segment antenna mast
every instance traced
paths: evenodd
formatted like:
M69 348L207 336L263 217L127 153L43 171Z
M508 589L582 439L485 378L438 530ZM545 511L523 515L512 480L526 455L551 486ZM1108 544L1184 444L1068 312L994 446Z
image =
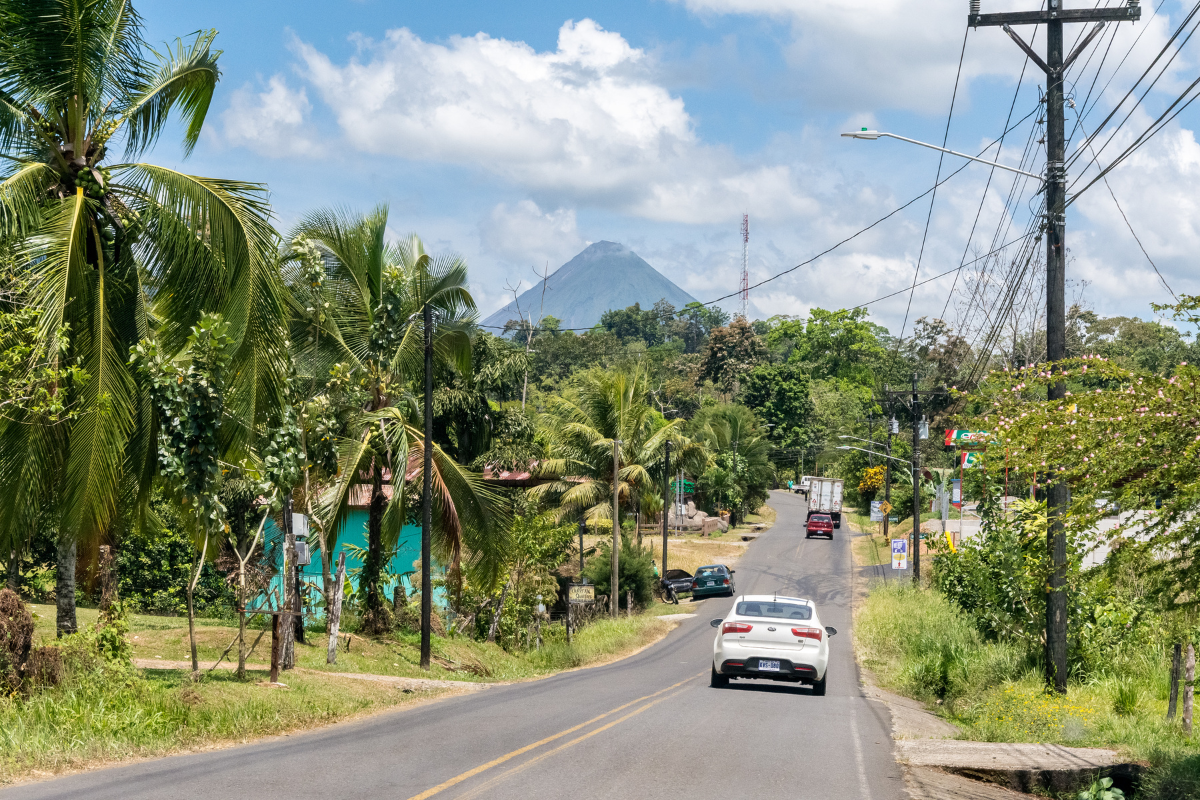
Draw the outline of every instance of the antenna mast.
M748 270L748 251L749 231L748 214L743 214L741 228L741 232L743 241L742 260L740 287L741 306L740 311L742 318L745 319L747 314L747 308L749 287Z

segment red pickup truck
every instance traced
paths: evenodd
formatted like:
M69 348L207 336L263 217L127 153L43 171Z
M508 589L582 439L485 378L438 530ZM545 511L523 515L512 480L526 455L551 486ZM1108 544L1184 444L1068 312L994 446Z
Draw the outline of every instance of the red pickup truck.
M806 526L806 538L810 538L814 535L826 535L832 540L834 533L834 524L830 515L824 514L815 514L808 518Z

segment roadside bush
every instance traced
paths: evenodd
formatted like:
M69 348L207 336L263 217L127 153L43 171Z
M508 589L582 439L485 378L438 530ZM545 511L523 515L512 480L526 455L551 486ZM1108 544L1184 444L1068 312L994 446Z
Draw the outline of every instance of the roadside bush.
M1172 761L1151 770L1143 782L1139 796L1143 800L1194 800L1200 796L1200 754Z
M0 691L8 693L20 691L23 687L23 680L26 662L31 648L34 626L31 614L17 594L7 588L0 591Z
M928 701L943 700L951 709L959 699L981 696L986 690L1012 680L1036 667L1020 646L1003 642L985 643L970 619L938 592L914 588L908 585L886 584L875 588L868 597L856 620L856 646L864 665L875 672L883 684L910 696Z
M632 591L635 606L646 607L653 601L653 569L651 565L651 552L649 548L638 548L630 536L622 536L618 570L619 608L626 609L626 591ZM601 542L595 555L586 561L584 574L596 587L597 596L611 593L611 543Z

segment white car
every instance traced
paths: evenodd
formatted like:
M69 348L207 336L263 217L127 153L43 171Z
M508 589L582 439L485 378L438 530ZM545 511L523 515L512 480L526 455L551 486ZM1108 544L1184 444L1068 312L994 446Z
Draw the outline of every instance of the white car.
M724 619L713 619L710 624L718 630L714 644L711 683L712 687L726 687L731 679L759 679L810 684L814 695L825 695L829 653L828 638L836 634L835 628L822 626L813 602L805 599L772 595L744 595L736 598L731 613Z

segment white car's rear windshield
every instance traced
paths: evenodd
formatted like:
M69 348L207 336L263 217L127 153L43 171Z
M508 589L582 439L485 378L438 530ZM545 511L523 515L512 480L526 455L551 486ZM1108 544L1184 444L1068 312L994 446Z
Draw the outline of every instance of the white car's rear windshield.
M808 620L812 618L813 610L811 606L794 603L763 601L746 601L737 603L735 611L738 616L745 617L762 617L789 620Z

